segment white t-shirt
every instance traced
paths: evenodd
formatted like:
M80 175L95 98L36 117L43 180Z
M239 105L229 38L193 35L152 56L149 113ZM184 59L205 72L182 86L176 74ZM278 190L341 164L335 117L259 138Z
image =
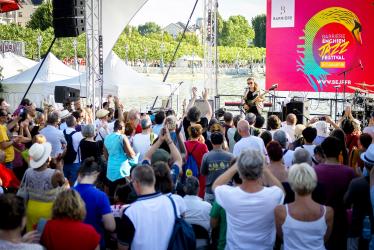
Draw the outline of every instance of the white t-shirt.
M315 156L314 155L314 150L316 146L317 145L303 145L301 146L296 148L295 151L301 148L303 148L308 151L311 157Z
M124 213L131 221L135 229L135 234L131 245L131 249L167 249L168 244L174 227L175 217L173 207L171 202L167 195L154 194L145 196L139 198L126 209ZM176 205L177 211L177 215L179 216L184 213L180 208L185 207L183 198L176 195L171 195Z
M133 138L133 148L136 153L140 153L139 160L140 163L143 160L144 156L151 146L151 135L149 134L144 134L140 133L142 134L136 134ZM154 134L153 134L153 138L156 139L158 135Z
M257 150L264 154L265 157L267 154L267 152L263 141L261 138L254 136L248 136L250 137L241 138L235 145L233 151L234 156L237 157L239 156L243 149L252 149Z
M294 155L294 151L290 150L287 150L286 154L285 152L284 154L285 150L284 148L283 151L283 159L284 165L285 165L287 169L292 166L293 157Z
M226 185L216 187L215 192L216 202L225 209L227 221L226 250L235 249L245 249L268 250L272 250L275 240L274 208L278 205L283 203L284 195L281 189L275 186L269 187L264 187L261 191L254 193L249 193L244 191L239 187L233 187Z
M212 207L210 203L203 201L200 197L191 195L187 195L183 197L186 207L185 219L188 223L193 224L199 225L203 227L208 231L210 230L210 211Z
M282 124L281 130L285 131L287 134L289 139L290 139L289 143L291 143L295 141L295 125Z

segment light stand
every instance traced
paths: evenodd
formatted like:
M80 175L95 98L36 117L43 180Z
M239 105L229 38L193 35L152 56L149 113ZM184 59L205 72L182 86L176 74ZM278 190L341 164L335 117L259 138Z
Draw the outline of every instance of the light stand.
M338 94L338 90L340 87L340 85L336 85L334 86L335 90L335 124L337 121L337 114L338 114L337 110ZM344 86L345 88L345 85Z

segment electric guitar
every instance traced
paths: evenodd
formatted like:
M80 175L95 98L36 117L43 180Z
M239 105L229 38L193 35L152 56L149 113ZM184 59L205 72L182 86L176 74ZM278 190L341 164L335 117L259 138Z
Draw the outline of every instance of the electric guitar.
M250 110L255 105L260 113L263 108L263 97L270 92L268 90L254 98L253 100L249 101L245 101L244 105L243 107L246 112Z

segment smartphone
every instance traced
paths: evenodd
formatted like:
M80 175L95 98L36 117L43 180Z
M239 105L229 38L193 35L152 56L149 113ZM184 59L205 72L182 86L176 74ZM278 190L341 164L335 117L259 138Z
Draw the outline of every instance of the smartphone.
M43 232L46 224L47 222L47 220L43 218L41 218L38 223L36 229L41 236Z
M318 118L320 119L318 120L322 121L326 121L326 118L323 116Z

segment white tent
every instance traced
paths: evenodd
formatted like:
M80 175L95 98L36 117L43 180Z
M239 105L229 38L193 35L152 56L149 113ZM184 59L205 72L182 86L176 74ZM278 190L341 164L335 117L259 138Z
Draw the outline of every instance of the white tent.
M68 79L79 75L79 72L72 69L64 64L51 53L49 53L32 86L27 96L27 97L38 105L40 105L44 99L52 103L54 99L54 86L52 82ZM41 63L40 61L37 64L21 73L12 77L6 79L2 82L4 89L3 97L10 103L12 107L16 107L18 105L32 80Z
M111 52L108 57L105 63L104 68L104 83L109 84L117 85L119 88L119 92L121 97L146 97L165 96L169 96L171 91L171 85L166 83L156 81L142 75L134 70L130 67L113 52Z
M104 82L103 86L104 92L104 97L108 94L117 95L121 97L145 97L166 96L170 95L170 84L154 81L138 73L131 68L112 51L104 62L104 76L103 74ZM84 73L79 76L61 81L51 83L56 86L67 86L81 90L81 96L86 96L86 74ZM96 91L100 91L100 89L96 87Z
M15 54L10 52L7 52L3 54L0 53L0 67L2 68L1 73L2 77L5 79L16 75L32 67L37 64L37 62L26 58Z

